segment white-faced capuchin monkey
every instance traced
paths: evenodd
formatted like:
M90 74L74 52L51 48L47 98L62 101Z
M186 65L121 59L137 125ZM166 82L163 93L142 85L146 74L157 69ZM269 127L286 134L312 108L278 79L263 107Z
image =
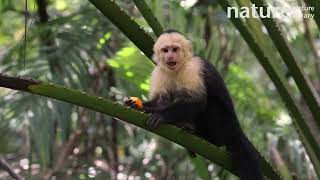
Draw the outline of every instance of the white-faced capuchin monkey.
M138 107L137 100L128 100L126 104L151 114L147 124L150 128L155 128L162 123L168 123L175 124L181 127L181 124L188 125L193 131L197 135L217 146L225 146L232 155L234 166L239 171L241 180L262 180L262 174L260 168L257 152L242 130L238 121L230 95L222 78L214 67L208 62L194 55L191 42L180 33L178 31L170 29L163 32L157 40L153 48L154 53L153 59L157 65L152 73L151 82L151 101L146 102Z

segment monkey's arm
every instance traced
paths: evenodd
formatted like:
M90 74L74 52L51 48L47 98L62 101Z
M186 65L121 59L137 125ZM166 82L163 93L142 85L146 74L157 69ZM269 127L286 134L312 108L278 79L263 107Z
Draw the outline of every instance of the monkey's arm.
M179 96L174 103L168 104L163 103L159 103L158 99L156 98L150 101L145 102L140 107L138 106L140 99L132 99L132 98L125 102L126 105L137 110L143 111L147 113L152 113L149 120L147 121L147 125L152 128L156 128L160 123L175 123L192 121L197 115L205 109L206 105L206 101L199 99L193 99L189 96L183 95L176 95Z
M153 100L151 100L143 103L143 108L144 112L149 113L159 112L160 111L166 107L163 105L157 104L157 100L155 99Z
M128 106L134 109L145 112L146 113L151 113L159 111L163 109L165 107L162 105L158 105L157 103L157 99L154 99L146 102L142 102L141 99L140 99L136 97L129 97L129 99L124 102L124 105Z
M167 121L169 122L184 121L191 119L194 119L205 107L205 102L197 101L189 101L181 100L169 105L161 110L160 112L166 120Z
M203 101L191 101L179 100L167 106L161 106L155 111L153 113L147 123L147 125L151 127L151 128L155 128L161 123L175 123L192 121L198 114L204 110L205 106L205 102Z

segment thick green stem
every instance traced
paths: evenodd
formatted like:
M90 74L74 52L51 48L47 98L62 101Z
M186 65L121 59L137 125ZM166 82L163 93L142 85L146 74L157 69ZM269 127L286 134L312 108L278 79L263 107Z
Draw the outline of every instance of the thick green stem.
M35 80L6 76L0 73L0 87L5 87L17 90L19 90L52 98L90 109L122 120L152 132L178 144L202 156L234 174L238 175L237 170L232 167L230 154L223 151L219 148L196 136L182 130L174 126L165 124L156 129L150 129L146 126L146 122L148 115L111 101L104 98L90 95L89 94L50 83L51 84L43 83ZM282 179L276 175L271 166L263 159L261 159L261 165L265 176L272 180ZM22 83L22 86L18 85Z
M320 127L320 99L318 95L307 76L304 74L297 61L290 49L285 39L282 35L282 33L275 19L273 18L261 18L262 23L264 24L274 44L283 60L287 66L290 74L295 81L302 95L305 100L307 105L311 112L319 129ZM267 6L263 0L251 0L251 2L256 4L258 7L263 8L265 14L267 10Z
M304 120L305 118L294 99L291 91L283 74L280 73L277 67L270 57L263 49L260 44L256 41L252 35L249 30L241 20L231 16L230 20L238 30L255 56L256 56L260 63L263 67L268 75L271 79L276 87L287 108L289 111L295 125L307 151L309 156L313 163L316 171L320 170L320 163L319 165L320 153L319 155L320 150L319 146L310 131L307 125ZM221 5L225 12L227 12L227 8L231 6L227 1L223 0L219 0L219 4Z
M117 27L139 48L145 55L151 59L153 52L152 48L154 43L153 39L129 16L113 1L109 0L88 0L104 15Z
M163 29L160 23L157 19L153 14L151 10L148 6L144 0L133 0L133 1L145 19L152 29L156 35L156 36L160 36L161 32L162 34Z
M319 30L320 30L320 0L304 0L307 6L310 7L314 7L314 10L309 12L309 13L314 14L314 19L317 25Z

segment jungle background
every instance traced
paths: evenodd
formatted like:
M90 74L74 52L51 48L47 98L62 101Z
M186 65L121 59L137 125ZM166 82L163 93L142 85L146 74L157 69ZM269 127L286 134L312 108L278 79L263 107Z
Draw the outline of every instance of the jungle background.
M18 91L0 88L0 164L5 164L19 176L29 179L202 179L237 179L232 174L209 161L191 159L184 148L149 132L100 113L55 100ZM26 76L80 90L121 102L127 95L140 97L144 100L148 100L149 76L154 65L121 31L97 10L89 1L73 0L27 0L28 4L23 0L0 0L0 72L12 75ZM216 0L200 0L196 1L178 0L146 0L148 5L163 27L176 29L185 34L193 43L195 52L215 65L223 77L232 96L241 125L251 141L274 166L285 168L292 178L314 180L318 179L315 169L306 151L289 114L274 85L237 30L226 16ZM292 16L279 20L283 33L304 73L311 81L312 86L320 93L320 33L313 19L304 18L300 16ZM319 130L312 123L312 118L304 100L285 66L279 61L278 66L285 74L286 79L294 92L294 97L305 114L307 124L319 142ZM152 30L131 0L119 0L114 1L152 36ZM270 5L287 7L305 5L301 0L269 0ZM0 179L11 179L7 171L0 171Z

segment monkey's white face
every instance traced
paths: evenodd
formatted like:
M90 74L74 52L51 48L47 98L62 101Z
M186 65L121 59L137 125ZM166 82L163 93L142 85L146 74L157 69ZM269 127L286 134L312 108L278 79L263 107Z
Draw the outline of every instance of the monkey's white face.
M188 40L182 35L178 33L165 33L160 36L156 42L153 49L155 53L153 58L157 65L161 67L170 71L177 71L182 67L184 63L192 58L193 54L192 49L191 42Z
M161 46L160 49L160 58L163 60L162 65L165 65L168 69L173 70L177 70L179 66L180 64L181 66L181 47L179 44L175 43L173 44L166 44Z

